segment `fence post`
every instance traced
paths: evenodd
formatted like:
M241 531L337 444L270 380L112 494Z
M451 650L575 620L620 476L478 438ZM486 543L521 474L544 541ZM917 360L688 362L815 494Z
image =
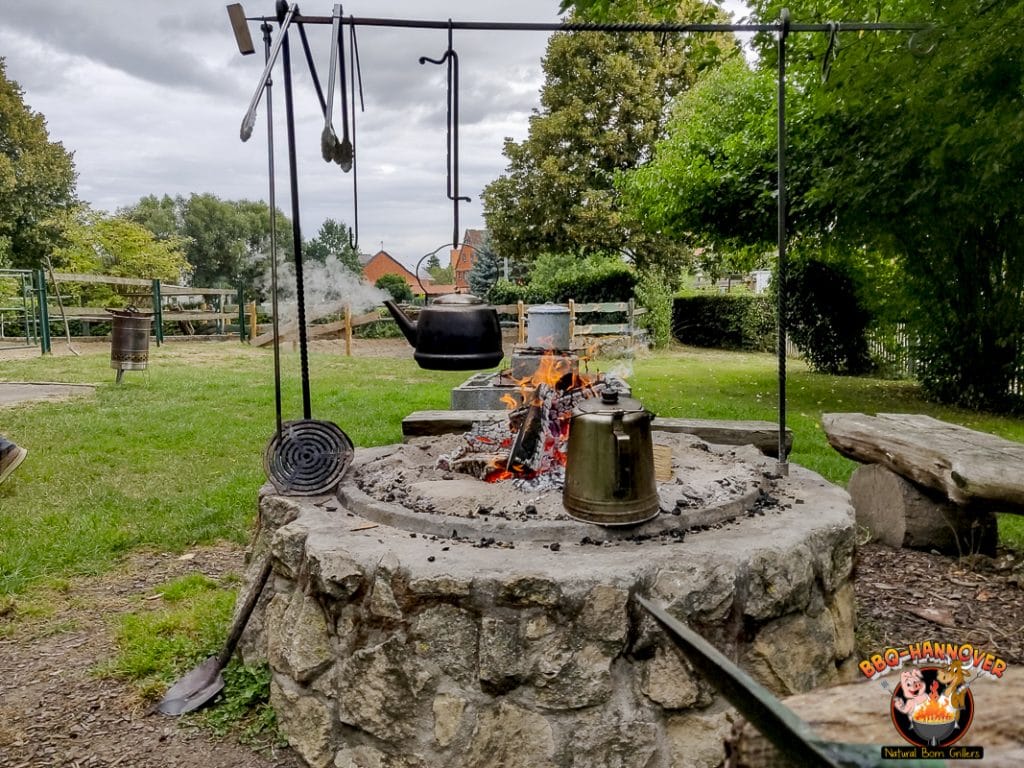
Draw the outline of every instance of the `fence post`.
M161 346L164 338L163 332L162 305L161 283L160 279L152 279L152 299L154 315L154 333L157 346Z
M251 313L250 336L250 341L258 335L258 326L257 303L254 299L251 303Z
M635 334L635 299L629 298L627 305L627 331L630 338L632 340Z
M569 326L570 348L571 346L576 333L576 311L574 299L568 299L569 319Z
M243 285L239 283L237 291L238 316L239 334L239 338L240 342L244 342L246 339L245 317L244 300L244 290Z
M521 344L525 343L526 334L525 333L525 317L524 302L521 300L517 300L517 316L518 334L517 343Z
M49 323L45 277L42 269L36 270L36 278L38 282L38 293L40 332L41 350L43 354L51 354L51 347L49 329Z
M351 307L349 304L345 304L344 309L344 330L345 354L347 357L351 357L352 337L352 320Z

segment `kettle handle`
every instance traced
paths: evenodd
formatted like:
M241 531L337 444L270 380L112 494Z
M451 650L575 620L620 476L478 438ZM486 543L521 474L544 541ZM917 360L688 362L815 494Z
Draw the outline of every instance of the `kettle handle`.
M612 494L618 498L622 498L630 494L633 483L632 474L633 465L631 436L621 429L623 413L619 411L613 415L613 437L615 441L616 451L615 476L615 488Z

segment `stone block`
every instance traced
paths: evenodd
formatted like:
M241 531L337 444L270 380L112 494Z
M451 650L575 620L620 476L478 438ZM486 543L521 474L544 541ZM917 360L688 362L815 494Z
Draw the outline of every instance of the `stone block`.
M857 524L870 530L872 539L893 547L933 550L952 555L973 553L994 554L997 541L997 527L992 512L969 510L919 486L880 464L869 464L857 468L849 480L848 489L856 511Z
M745 596L742 614L756 620L762 620L805 609L809 601L814 580L811 553L804 545L785 549L764 549L754 554L744 569Z
M515 622L492 616L482 617L480 628L478 677L485 690L496 693L503 693L511 690L520 684L524 675L524 645L520 638L519 625Z
M381 739L395 741L411 738L417 732L421 718L420 703L425 700L424 694L433 679L430 672L423 663L398 636L392 636L379 645L358 650L341 665L338 674L338 709L341 722L363 730Z
M480 632L476 619L470 612L449 604L442 604L426 608L415 616L412 621L410 635L415 653L436 663L442 672L464 685L471 685L476 675Z
M334 659L327 623L322 610L313 598L296 591L288 595L275 595L267 609L267 649L269 663L274 670L288 676L299 683L309 683L331 666Z
M338 549L314 549L308 553L308 565L310 577L316 590L323 593L336 600L349 600L357 593L364 581L364 572L346 551Z
M536 688L537 700L542 706L553 709L579 709L596 705L608 700L612 692L611 665L612 659L596 644L586 644L576 652L552 642L545 653L539 655L531 681Z
M311 768L327 768L332 764L333 750L333 726L331 710L325 702L316 696L304 695L302 691L287 681L282 682L275 676L270 685L270 702L276 714L278 725L292 747Z
M452 694L441 694L435 697L432 708L434 716L434 735L436 743L442 748L446 748L453 742L462 722L467 703L466 699Z
M723 764L725 756L724 745L732 730L733 713L723 701L705 710L700 710L677 714L670 717L666 725L666 735L670 752L670 765L674 768L715 768Z
M626 590L604 585L599 585L592 588L584 598L583 605L577 620L577 628L584 637L618 646L625 642L628 629L628 614L627 610L628 594Z
M604 709L594 709L574 716L568 728L569 734L557 756L557 764L573 768L648 768L662 763L655 762L660 742L657 724L644 718L644 714L627 709L609 712Z
M835 660L840 661L848 658L854 653L855 645L856 610L854 589L851 583L847 582L835 593L831 596L826 605L833 622L834 630Z
M527 575L514 578L502 585L499 595L498 601L504 604L521 607L530 606L550 607L559 605L561 601L561 590L558 584L551 580L541 577Z
M652 590L653 597L664 602L673 615L708 623L720 621L727 616L733 604L736 590L736 568L733 562L727 560L722 562L703 562L681 563L673 568L659 571Z
M367 745L362 745L339 750L333 762L334 768L426 768L426 763L419 757L415 755L392 755Z
M835 666L835 632L830 612L824 611L817 615L793 614L777 619L764 626L741 657L741 666L757 680L778 695L789 695L836 682L838 678Z
M641 675L641 691L650 699L664 708L676 710L689 708L697 704L700 692L697 680L683 662L678 653L672 649L658 646L653 657L643 664Z
M386 619L397 621L402 620L402 612L395 598L388 575L379 570L374 579L368 602L368 610L371 615L379 619Z
M554 738L551 724L541 715L519 707L505 700L500 700L497 705L482 712L478 717L468 748L456 764L460 768L557 768L553 759L554 751Z

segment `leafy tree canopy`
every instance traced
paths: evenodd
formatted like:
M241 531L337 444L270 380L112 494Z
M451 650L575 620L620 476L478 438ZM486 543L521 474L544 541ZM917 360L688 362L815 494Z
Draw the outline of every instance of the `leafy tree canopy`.
M528 138L519 143L507 138L503 151L509 161L505 173L486 187L483 196L485 218L497 249L512 258L530 260L543 251L579 252L620 251L631 253L637 262L679 257L672 241L642 227L623 212L614 182L617 173L634 168L650 159L655 141L662 138L668 103L693 83L698 73L737 51L731 35L663 36L645 33L615 34L586 32L553 34L543 62L545 78L540 107L530 119ZM720 19L720 11L713 6L687 0L674 9L677 17L692 20ZM630 3L630 12L636 20L652 19L645 2Z
M202 287L233 287L241 283L247 296L265 296L269 281L270 221L266 204L260 201L227 201L209 193L194 194L188 197L146 196L135 205L119 210L119 215L144 226L159 239L176 237L184 240L187 259L194 269L190 284ZM279 209L276 214L278 258L282 260L291 257L293 251L290 222Z
M4 60L0 57L0 267L37 268L60 240L60 213L68 211L75 202L76 174L71 153L67 152L61 143L49 141L44 116L30 110L24 102L22 90L16 82L7 78Z
M358 253L354 247L351 237L351 231L342 223L338 222L331 218L326 218L320 228L317 236L304 244L303 256L310 260L325 263L329 256L334 256L354 273L361 274L361 269L358 258Z

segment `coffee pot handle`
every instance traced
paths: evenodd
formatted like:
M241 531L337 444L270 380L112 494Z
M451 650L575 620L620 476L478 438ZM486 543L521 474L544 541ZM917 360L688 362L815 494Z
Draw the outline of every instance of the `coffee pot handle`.
M633 484L632 475L633 461L631 436L622 430L622 412L616 412L613 417L613 435L616 447L615 482L614 497L621 498L629 495Z

